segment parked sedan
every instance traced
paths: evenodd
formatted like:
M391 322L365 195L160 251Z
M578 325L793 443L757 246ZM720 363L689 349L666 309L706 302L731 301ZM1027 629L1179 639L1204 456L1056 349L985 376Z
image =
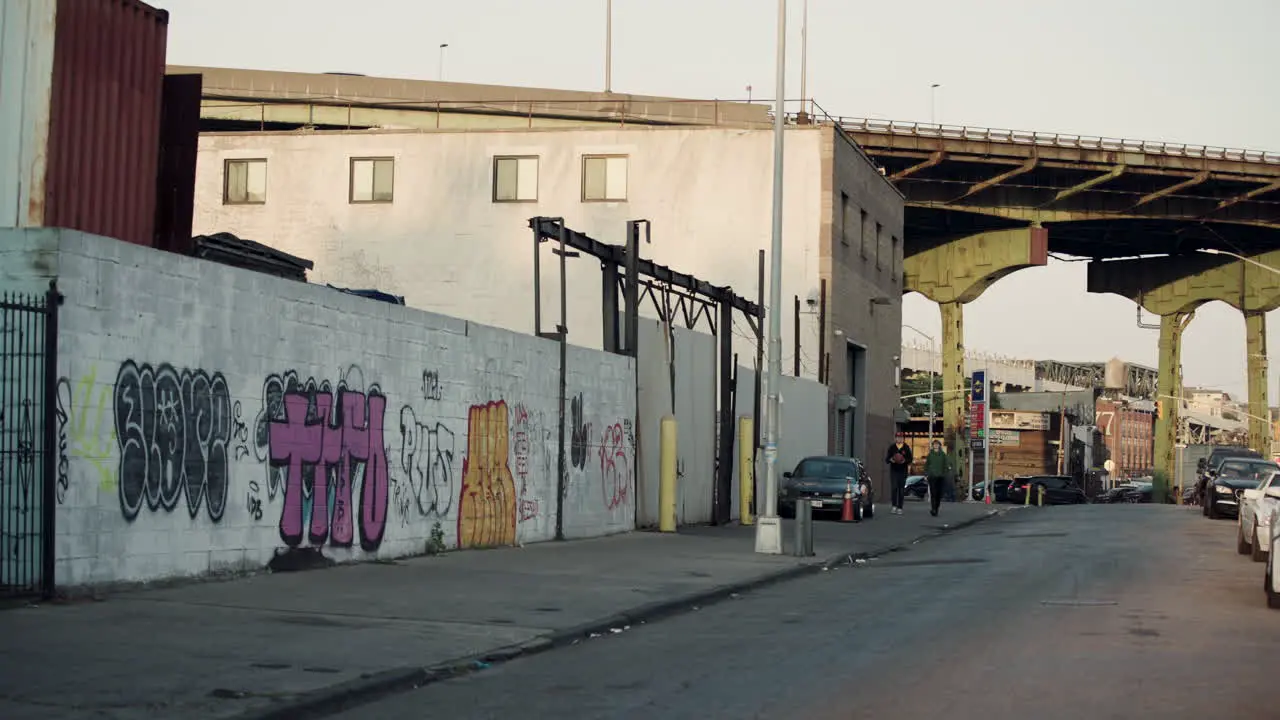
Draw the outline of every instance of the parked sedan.
M1266 491L1266 496L1272 501L1269 520L1267 524L1270 529L1267 542L1269 549L1266 559L1266 571L1264 577L1264 589L1267 597L1268 607L1274 609L1280 609L1280 576L1275 570L1277 556L1280 552L1280 487L1270 486Z
M1231 459L1221 463L1217 470L1210 470L1203 505L1203 514L1211 519L1217 519L1225 515L1234 516L1238 514L1240 497L1246 489L1256 489L1264 478L1273 472L1280 471L1280 466L1273 462L1256 459Z
M1273 472L1265 477L1256 489L1246 489L1240 494L1237 530L1237 547L1239 554L1250 555L1255 562L1262 562L1269 551L1269 545L1263 543L1270 538L1270 524L1272 515L1278 506L1276 500L1269 496L1268 490L1272 487L1280 488L1280 472Z
M1088 502L1084 491L1071 476L1049 475L1038 475L1014 478L1007 491L1009 501L1020 504L1026 502L1029 492L1031 504L1039 501L1040 488L1044 488L1044 504L1049 505L1080 504Z
M842 512L845 491L852 482L854 522L860 522L864 517L870 519L874 513L874 499L869 481L862 463L854 458L838 456L812 456L801 460L793 471L783 473L784 484L779 491L778 505L779 513L786 517L794 517L797 503L808 502L815 512Z

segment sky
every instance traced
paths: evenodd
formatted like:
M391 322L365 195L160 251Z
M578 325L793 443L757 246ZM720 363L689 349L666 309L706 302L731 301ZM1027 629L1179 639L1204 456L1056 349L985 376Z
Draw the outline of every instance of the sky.
M957 124L1280 151L1280 93L1276 92L1274 29L1280 26L1280 3L1275 0L913 0L909 2L808 0L807 93L831 114L886 119ZM604 89L605 0L151 0L170 11L169 63L304 72L354 72L379 76L586 90ZM738 100L773 96L777 7L776 0L613 0L612 85L614 92ZM1124 298L1085 292L1085 263L1052 262L1048 267L1019 271L998 282L965 310L966 346L1014 357L1098 362L1115 356L1155 368L1158 332L1137 327L1135 304ZM1239 313L1220 302L1201 307L1184 335L1183 364L1186 385L1215 386L1242 398L1246 395L1244 322ZM803 0L789 0L787 97L799 97ZM904 299L904 323L940 339L938 307L915 293ZM1280 403L1280 363L1270 365L1271 403ZM1272 347L1280 347L1280 315L1267 315ZM448 43L442 68L439 48Z

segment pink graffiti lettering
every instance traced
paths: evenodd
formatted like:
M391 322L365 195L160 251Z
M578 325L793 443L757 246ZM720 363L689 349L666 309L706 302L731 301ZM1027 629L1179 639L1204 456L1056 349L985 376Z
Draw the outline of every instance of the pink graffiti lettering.
M284 419L272 419L269 431L270 461L273 466L287 468L284 503L279 528L281 539L290 547L300 546L309 510L308 539L313 546L328 543L345 548L353 544L353 519L351 508L354 482L361 484L359 524L361 549L372 552L380 546L386 524L389 495L389 473L383 434L386 399L374 386L367 394L339 388L335 413L333 393L319 390L311 396L296 391L284 394Z
M599 453L601 464L602 485L605 505L610 510L616 509L629 499L631 488L631 467L628 460L626 438L622 425L616 423L605 428Z

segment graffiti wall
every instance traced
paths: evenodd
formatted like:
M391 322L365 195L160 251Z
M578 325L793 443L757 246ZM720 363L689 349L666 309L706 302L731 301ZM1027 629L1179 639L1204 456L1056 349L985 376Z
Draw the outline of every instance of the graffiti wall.
M636 508L635 361L576 347L568 353L563 447L560 439L559 350L554 342L66 230L54 235L57 273L66 299L61 314L57 420L58 583L79 585L258 569L303 556L343 562L421 554L428 551L512 545L553 539L559 525L567 538L596 536L633 529Z

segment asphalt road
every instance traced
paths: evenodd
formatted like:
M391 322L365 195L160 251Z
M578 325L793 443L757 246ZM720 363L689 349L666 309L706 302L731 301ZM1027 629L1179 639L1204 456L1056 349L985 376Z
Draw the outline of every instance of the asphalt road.
M482 670L350 710L342 719L475 718L844 718L1064 720L1127 718L1263 719L1280 717L1280 612L1266 610L1261 566L1235 554L1233 522L1208 520L1189 510L1174 507L1121 505L1025 509L876 560L772 587L694 612Z

